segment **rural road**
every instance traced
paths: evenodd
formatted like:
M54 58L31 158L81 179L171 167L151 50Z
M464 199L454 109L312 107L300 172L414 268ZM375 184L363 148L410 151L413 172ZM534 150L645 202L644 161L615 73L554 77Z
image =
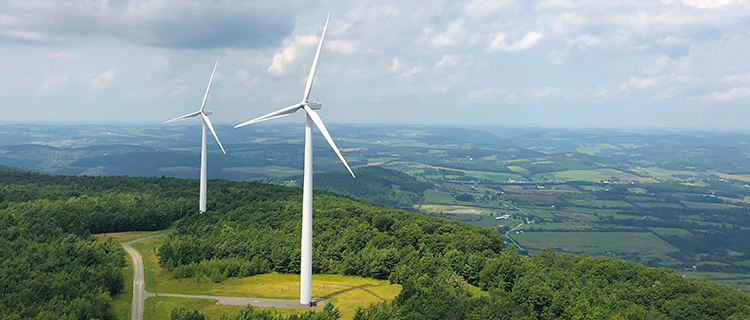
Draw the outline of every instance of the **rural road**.
M521 251L528 252L520 246L518 242L513 239L510 234L512 232L521 227L527 221L524 221L515 227L511 229L505 233L506 238L510 240L518 249L518 251ZM528 216L524 211L517 207L513 204L509 202L507 202L507 204L524 214L528 221Z
M142 259L140 255L131 245L136 242L152 238L158 236L151 236L127 242L122 244L124 249L128 252L133 262L134 271L133 282L133 294L131 314L131 320L142 320L143 318L144 303L146 298L153 295L145 291L144 268Z
M144 309L144 305L146 298L155 296L184 298L207 299L216 300L217 305L245 306L250 305L257 307L291 308L304 309L314 309L324 307L326 301L319 301L316 307L311 307L300 305L299 300L272 299L239 297L231 297L209 296L191 295L164 293L150 293L145 290L145 284L143 260L140 254L131 246L133 243L160 236L162 235L155 235L126 242L122 244L123 248L128 252L133 262L134 271L133 284L133 296L131 314L131 320L143 320Z

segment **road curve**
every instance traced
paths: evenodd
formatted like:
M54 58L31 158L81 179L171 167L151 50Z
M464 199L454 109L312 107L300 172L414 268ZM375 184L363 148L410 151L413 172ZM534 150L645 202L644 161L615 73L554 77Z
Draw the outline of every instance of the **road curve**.
M130 245L136 242L141 241L159 236L159 235L138 239L121 244L131 257L133 264L134 275L133 278L133 294L131 314L131 320L143 320L144 303L146 298L153 295L145 291L144 269L141 255Z
M133 296L131 314L131 320L143 320L144 308L145 300L149 297L156 296L185 298L206 299L217 300L216 304L221 305L244 306L251 305L255 307L289 308L302 309L314 309L324 307L326 301L319 299L316 307L311 307L299 304L299 300L271 299L260 298L238 297L207 296L164 293L150 293L145 290L145 284L143 260L140 254L131 246L133 243L160 236L162 235L155 235L130 241L122 244L123 248L128 252L133 262L134 271L133 282Z

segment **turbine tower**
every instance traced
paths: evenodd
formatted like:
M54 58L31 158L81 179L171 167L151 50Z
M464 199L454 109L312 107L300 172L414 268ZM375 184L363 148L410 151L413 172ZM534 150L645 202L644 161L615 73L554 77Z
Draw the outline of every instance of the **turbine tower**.
M317 127L350 173L354 178L354 174L332 139L320 117L315 110L321 109L322 104L318 102L309 100L318 61L330 16L329 13L313 62L307 81L303 97L301 102L235 126L236 128L263 121L290 115L303 108L306 113L306 122L304 158L303 202L302 211L301 266L300 304L307 305L311 302L312 249L312 205L313 199L312 195L313 187L312 181L313 175L313 153L312 142L313 124Z
M206 110L205 107L211 85L218 62L218 60L215 65L206 91L200 108L198 111L181 116L164 122L164 124L171 122L198 116L199 114L202 118L202 139L201 156L200 179L200 192L199 211L202 213L206 211L207 185L207 128L210 130L225 155L226 153L208 117L213 112L210 110Z

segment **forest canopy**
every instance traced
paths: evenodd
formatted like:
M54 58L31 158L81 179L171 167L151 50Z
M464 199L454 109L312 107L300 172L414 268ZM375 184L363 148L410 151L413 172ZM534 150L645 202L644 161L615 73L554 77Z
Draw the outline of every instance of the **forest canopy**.
M209 212L197 215L197 181L168 178L91 177L59 176L25 172L0 172L0 319L113 319L109 306L110 296L122 290L125 254L118 243L89 236L96 232L163 229L179 218L177 228L157 251L161 265L177 277L209 276L214 281L274 271L285 273L299 273L301 189L251 182L209 181ZM387 279L404 287L396 299L358 310L355 319L750 319L750 296L708 280L688 279L669 269L648 267L611 258L560 255L548 249L530 258L520 256L513 247L504 247L504 239L496 230L392 209L324 191L315 191L313 268L315 273L334 273ZM231 319L278 319L249 308ZM206 319L202 314L176 309L172 319ZM307 319L336 319L338 312L331 308L317 316L307 315Z

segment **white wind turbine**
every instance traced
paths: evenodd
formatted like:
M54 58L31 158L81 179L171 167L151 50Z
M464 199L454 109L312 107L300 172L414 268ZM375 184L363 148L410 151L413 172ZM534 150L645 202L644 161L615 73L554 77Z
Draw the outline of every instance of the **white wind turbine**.
M306 113L306 122L304 166L302 221L301 252L301 270L300 303L306 305L310 303L311 297L312 253L312 200L313 155L312 140L313 124L317 127L350 173L354 178L354 174L332 139L320 117L314 110L321 110L322 104L315 101L308 101L312 86L319 57L330 16L329 13L314 59L307 81L303 97L301 102L235 126L236 128L263 121L290 115L303 108Z
M226 153L208 117L213 112L210 110L205 110L205 106L208 96L210 88L218 62L218 60L215 65L199 110L164 122L164 124L193 117L200 115L203 123L202 130L201 166L200 171L200 193L199 210L201 213L206 211L207 183L207 134L206 129L208 128L211 132L225 155Z

